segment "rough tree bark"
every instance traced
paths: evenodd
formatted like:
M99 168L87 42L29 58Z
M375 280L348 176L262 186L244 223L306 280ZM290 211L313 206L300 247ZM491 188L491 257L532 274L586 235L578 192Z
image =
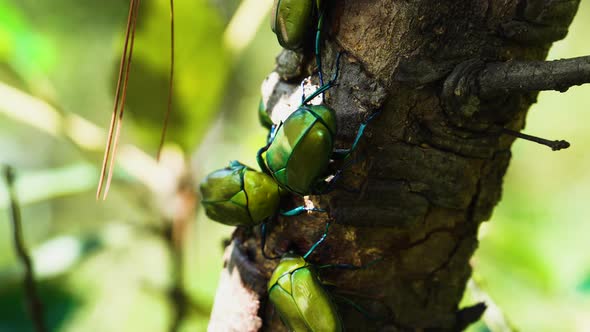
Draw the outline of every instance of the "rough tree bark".
M501 195L502 180L510 160L510 147L515 138L501 134L503 128L519 131L523 128L527 111L541 89L566 90L569 86L590 81L588 58L575 59L559 63L543 62L551 43L565 37L580 0L413 0L340 0L329 3L323 57L325 72L331 73L336 52L345 50L338 85L327 93L327 102L338 114L338 147L348 147L361 121L377 110L383 111L371 124L361 147L353 157L358 161L339 182L344 187L358 190L336 190L327 195L306 198L307 202L329 210L327 214L314 213L294 218L279 218L270 229L267 250L279 254L291 249L303 254L321 235L326 221L331 220L333 224L327 240L309 259L316 263L348 263L360 265L382 258L377 264L360 271L331 271L321 275L340 292L349 293L372 313L378 313L379 319L366 319L347 304L338 305L347 331L457 330L462 328L466 316L459 313L458 305L471 272L469 260L477 246L477 227L489 218ZM266 284L276 263L261 256L259 230L237 229L226 253L225 264L209 329L213 331L282 331L286 329L267 301ZM271 92L265 101L275 122L284 116L280 110L290 107L288 97L302 93L296 90L302 79L314 69L311 53L303 57L285 51L277 58L278 68L263 85L263 90ZM292 204L301 204L304 198L293 198Z

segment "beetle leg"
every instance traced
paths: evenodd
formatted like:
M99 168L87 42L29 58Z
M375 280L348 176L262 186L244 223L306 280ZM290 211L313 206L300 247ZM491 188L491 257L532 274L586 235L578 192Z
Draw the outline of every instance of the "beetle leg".
M329 229L330 225L330 222L327 223L323 234L318 241L317 240L303 257L303 259L307 259L308 256L324 241L328 234Z
M301 106L302 106L308 103L316 97L329 89L334 86L336 80L337 80L339 73L340 59L343 52L339 52L336 59L335 70L334 74L331 80L327 83L323 85L315 91L309 96L304 99Z
M262 171L268 175L272 176L271 172L270 171L267 166L262 154L266 152L270 146L271 140L268 144L260 149L257 153L257 162Z
M267 136L267 144L268 144L272 143L272 139L273 140L277 130L278 126L275 124L274 123L271 127Z
M377 258L364 265L359 266L351 264L330 264L322 265L315 267L319 270L329 268L334 268L350 270L355 270L366 269L383 260L383 258Z
M354 141L352 145L349 149L336 149L333 153L332 159L341 160L347 158L356 148L360 140L364 134L366 128L371 121L374 117L381 113L381 110L372 114L360 125L356 136Z
M314 194L320 195L328 193L335 189L335 185L342 175L342 173L356 163L362 160L356 159L354 160L350 160L346 161L344 165L333 174L329 180L324 180L315 188L317 188ZM360 191L357 189L345 188L341 187L342 190L353 193L357 193ZM328 176L326 179L330 177Z
M329 268L334 268L350 270L357 270L365 268L365 266L358 266L351 264L329 264L325 265L322 265L315 267L319 270Z
M334 74L332 78L327 84L333 85L337 79L339 74L340 60L343 53L344 52L339 52L337 55Z
M301 214L307 211L318 212L327 212L323 209L319 208L314 208L316 207L311 208L303 206L300 206L293 209L285 211L280 212L282 216L296 216Z
M340 301L347 304L351 306L358 312L364 316L366 320L373 321L377 321L382 320L387 318L386 316L378 315L371 313L357 303L345 296L332 292L331 295L335 300ZM390 310L387 306L387 311L391 311Z
M267 231L266 228L267 222L265 222L261 224L261 251L264 258L273 260L275 259L279 259L282 257L278 256L267 256L265 249L266 243L266 235Z
M381 113L379 111L372 114L361 124L359 128L356 136L351 148L347 149L335 149L332 154L332 160L343 160L349 157L351 153L355 150L360 140L364 134L366 128L373 118ZM324 194L333 190L334 188L334 184L341 176L344 171L359 160L355 160L346 162L345 165L336 172L320 192ZM354 192L358 191L354 189L350 190L345 189L347 191Z

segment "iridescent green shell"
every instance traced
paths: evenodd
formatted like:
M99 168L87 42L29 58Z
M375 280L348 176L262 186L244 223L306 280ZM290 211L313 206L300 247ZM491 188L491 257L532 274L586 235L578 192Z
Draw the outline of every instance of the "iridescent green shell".
M236 161L232 161L228 167L212 172L200 183L201 201L208 218L227 225L239 226L237 225L250 226L259 224L266 218L271 216L278 210L280 198L279 187L270 176L252 169Z
M287 190L302 195L310 194L319 180L325 173L332 154L336 129L336 116L333 110L324 105L304 105L291 114L278 129L273 141L267 150L266 157L267 166L276 181Z
M296 50L302 47L305 40L309 35L313 20L314 10L314 0L275 0L271 12L271 29L277 36L278 41L285 49Z
M282 320L290 331L301 332L337 332L342 331L342 325L335 305L329 295L322 286L313 267L306 262L301 256L286 254L274 271L268 284L269 298L278 312Z

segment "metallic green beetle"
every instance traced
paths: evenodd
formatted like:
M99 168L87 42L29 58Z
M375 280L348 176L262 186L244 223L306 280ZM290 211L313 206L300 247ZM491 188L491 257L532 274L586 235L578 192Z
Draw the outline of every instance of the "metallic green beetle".
M323 0L275 0L273 6L271 13L271 29L276 34L279 44L286 49L297 51L303 47L307 39L311 34L311 27L317 17L317 24L315 40L315 55L320 77L320 85L324 84L323 80L320 53L321 32L323 24L324 16Z
M327 223L324 233L320 239L310 248L303 257L292 253L286 253L281 259L278 265L273 272L267 287L270 300L278 311L281 318L290 331L325 332L337 332L342 331L342 324L336 306L329 295L323 287L314 266L306 261L307 257L327 238L330 223ZM333 265L326 265L327 268Z
M236 225L251 226L259 224L278 210L281 195L279 187L273 179L265 174L254 170L236 161L232 161L228 167L215 171L207 176L200 185L202 203L208 216L212 219L224 224L238 226Z
M275 180L289 191L302 195L308 194L316 188L321 177L325 173L331 157L336 133L336 120L335 111L324 105L303 105L288 117L276 130L276 134L272 140L266 154L266 164Z
M231 161L228 167L212 172L200 184L202 203L209 218L224 224L234 226L254 226L264 222L268 218L278 213L284 216L295 216L307 211L314 211L325 212L320 208L300 206L286 211L279 211L280 197L285 193L269 175L254 170L236 161Z
M382 260L381 258L372 261L368 264L363 266L357 266L349 264L331 264L316 266L306 261L311 254L327 237L330 223L327 223L323 234L319 240L315 242L305 255L301 256L291 253L284 254L274 271L267 285L268 294L271 302L277 310L283 322L291 331L300 332L339 332L343 330L342 323L332 296L325 290L317 272L327 268L337 268L349 270L357 270L367 268ZM371 315L355 303L345 298L340 298L370 319ZM278 256L271 259L278 259Z
M292 50L297 50L302 48L307 36L309 36L314 17L314 0L275 0L273 6L271 13L271 29L277 36L278 41L282 47Z
M335 111L325 105L308 105L310 101L332 87L338 76L339 53L336 63L336 69L333 78L327 83L318 89L311 95L303 100L302 105L277 127L267 145L258 151L258 162L261 168L273 177L282 187L291 192L302 195L321 193L329 186L324 180L327 167L331 159L342 159L349 155L350 151L355 149L368 123L374 115L368 118L360 127L351 149L334 151L334 139L337 132ZM266 151L266 161L261 157Z
M281 318L290 331L335 332L342 331L342 324L336 307L330 296L322 286L314 267L307 262L304 257L293 254L285 254L274 271L268 284L269 299L273 303Z

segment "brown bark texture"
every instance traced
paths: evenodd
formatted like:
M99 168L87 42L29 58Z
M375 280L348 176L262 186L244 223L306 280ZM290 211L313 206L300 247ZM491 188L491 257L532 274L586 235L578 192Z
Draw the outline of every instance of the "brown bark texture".
M326 94L326 103L337 111L338 121L337 148L350 146L360 123L375 111L381 111L370 124L359 148L350 159L357 161L344 172L334 191L320 196L292 197L285 207L312 203L328 213L309 213L296 217L281 217L269 224L266 252L277 256L289 250L302 254L322 235L326 221L333 222L327 239L308 259L315 264L345 264L364 265L374 262L369 268L353 271L336 269L322 270L321 275L336 300L346 331L461 331L469 317L457 307L471 273L469 261L477 246L478 226L490 217L501 196L502 180L510 160L513 137L502 134L502 128L520 131L524 126L527 109L536 101L539 74L529 89L509 80L534 76L534 67L544 59L552 42L564 38L580 1L552 0L341 0L329 2L324 32L322 57L325 76L332 75L337 52L343 53L337 85ZM277 263L261 256L259 229L238 228L226 253L225 267L211 319L210 331L286 331L285 327L267 299L266 283ZM270 91L265 99L269 113L276 122L285 116L278 110L297 107L289 104L289 96L300 98L299 86L303 78L313 72L315 63L312 49L301 55L285 51L277 58L277 70L263 84L263 91ZM342 294L362 306L369 315L363 315L345 301L338 301ZM562 90L566 87L557 84L544 88ZM506 90L496 82L507 79ZM583 59L580 68L587 68L587 59Z

